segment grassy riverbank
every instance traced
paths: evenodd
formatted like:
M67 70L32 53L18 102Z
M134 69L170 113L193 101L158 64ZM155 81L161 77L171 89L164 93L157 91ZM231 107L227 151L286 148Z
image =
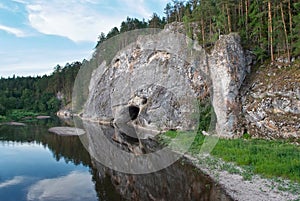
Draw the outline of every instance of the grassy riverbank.
M210 154L215 157L220 158L227 162L232 162L241 167L247 170L248 178L253 174L259 174L269 178L277 178L279 177L300 183L300 146L292 144L288 141L282 140L270 140L243 138L241 139L220 139ZM189 149L189 153L193 155L198 154L204 141L205 135L197 134L194 141ZM178 135L178 133L173 131L169 131L161 138L162 142L167 143Z

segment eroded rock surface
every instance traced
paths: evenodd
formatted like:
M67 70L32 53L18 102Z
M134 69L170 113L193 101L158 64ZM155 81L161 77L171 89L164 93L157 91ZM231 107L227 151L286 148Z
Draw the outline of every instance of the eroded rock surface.
M240 37L236 34L229 34L231 35L222 36L216 43L209 58L209 66L211 77L213 89L213 100L212 104L217 118L216 127L216 131L219 135L227 137L231 137L235 135L235 132L238 126L237 124L238 120L238 115L240 111L239 100L239 90L246 76L246 61L245 57L244 52L240 44Z
M193 47L193 41L188 41L184 35L165 31L156 35L142 36L134 43L125 48L117 54L108 66L104 61L98 69L94 71L89 90L90 94L85 107L84 117L88 118L112 121L116 123L126 123L129 121L133 121L140 126L155 130L182 129L187 130L194 129L197 124L197 117L190 115L197 113L197 106L196 102L198 97L203 96L207 93L206 86L206 82L201 74L207 69L206 62L206 52L199 46ZM190 43L191 47L187 46Z
M117 124L131 122L145 128L159 131L173 129L187 130L196 129L198 122L198 110L197 101L212 95L217 119L217 128L218 134L231 137L236 129L237 119L238 92L247 70L244 53L240 45L240 40L238 34L231 34L220 38L210 55L193 41L175 31L171 27L167 28L158 34L139 37L136 42L130 44L125 48L117 53L109 65L104 61L93 73L89 89L89 96L84 109L84 118L109 121Z
M244 132L248 132L251 136L258 137L263 137L271 139L278 138L300 138L300 87L300 71L296 68L281 70L275 67L265 67L261 66L260 69L253 73L252 74L247 81L241 92L242 112L240 119L245 130Z

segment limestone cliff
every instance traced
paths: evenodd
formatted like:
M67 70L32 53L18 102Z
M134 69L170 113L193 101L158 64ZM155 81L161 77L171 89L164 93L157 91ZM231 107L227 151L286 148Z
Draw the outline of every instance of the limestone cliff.
M178 33L172 25L168 25L165 29L157 34L142 36L117 53L110 63L103 62L93 73L89 89L89 96L85 106L84 117L90 119L112 121L117 125L131 121L142 127L155 130L181 129L185 130L194 129L197 124L197 101L209 96L214 97L212 102L217 118L217 130L218 134L229 137L233 137L237 124L238 92L245 77L247 68L244 53L237 34L220 37L210 55L195 42L189 39L184 35Z
M132 43L117 53L110 63L103 62L93 73L89 89L89 97L85 106L84 117L101 120L112 121L116 124L125 124L131 121L140 126L154 130L182 129L187 130L195 128L198 120L197 113L197 102L198 97L206 96L207 92L206 79L200 74L206 74L207 70L207 62L206 53L201 47L196 45L192 40L188 40L185 36L166 29L160 33L138 37L136 42Z
M240 44L240 37L234 33L220 37L209 53L194 41L183 35L185 26L175 23L166 26L164 30L157 33L138 36L132 39L115 38L113 45L123 47L108 60L102 60L98 68L93 72L89 88L89 95L84 108L84 118L110 122L119 127L130 122L144 128L157 131L173 129L187 130L196 128L198 119L197 117L198 111L197 101L210 97L216 118L215 129L220 136L229 137L235 137L247 132L254 136L262 136L271 138L286 137L299 137L299 116L300 112L298 71L281 78L282 82L274 82L282 71L270 72L261 68L256 72L250 74L250 69L253 64L253 55L248 51L244 51ZM247 76L247 83L243 82ZM127 43L123 41L131 41Z

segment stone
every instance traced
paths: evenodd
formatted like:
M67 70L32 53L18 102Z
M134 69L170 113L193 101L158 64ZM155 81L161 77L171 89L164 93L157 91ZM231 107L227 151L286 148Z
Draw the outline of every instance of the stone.
M222 36L216 43L209 58L209 66L210 72L213 88L213 102L212 102L217 119L216 130L217 133L223 136L230 137L234 137L237 125L237 117L240 111L238 96L239 94L239 90L245 78L247 70L246 65L245 56L242 48L240 44L240 38L237 34L233 34Z
M118 126L117 124L132 123L141 127L155 131L176 130L192 130L197 129L198 119L198 110L197 101L212 96L212 102L217 118L217 134L228 137L233 137L238 123L237 115L240 111L238 96L240 87L249 69L246 64L252 64L250 56L247 61L240 43L240 37L234 33L220 38L216 43L210 55L195 42L186 38L187 37L175 31L180 25L167 25L165 30L153 35L139 36L135 42L129 44L123 49L117 53L110 63L102 62L97 69L93 72L89 87L89 96L84 107L83 118L111 122ZM130 112L130 107L134 113Z
M82 129L70 127L53 127L48 130L48 131L52 133L54 133L58 135L65 136L78 136L86 134L84 133L86 132Z
M197 113L198 107L196 103L199 97L207 94L205 77L200 74L207 69L206 62L206 52L199 46L195 45L188 47L189 43L194 41L186 41L185 35L179 35L170 31L165 30L156 35L144 36L139 37L136 42L130 44L121 51L117 53L110 64L103 62L93 73L89 89L89 96L84 109L83 117L89 119L96 119L112 121L116 124L133 122L137 125L149 129L160 131L172 129L192 130L196 128L198 121L198 117L190 115Z

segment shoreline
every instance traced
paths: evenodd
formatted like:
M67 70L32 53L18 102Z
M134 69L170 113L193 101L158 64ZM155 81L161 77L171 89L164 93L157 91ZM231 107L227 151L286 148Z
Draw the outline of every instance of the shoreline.
M230 162L225 162L220 158L216 158L208 154L206 155L192 155L191 153L183 154L184 159L191 163L194 167L198 169L204 174L210 177L214 183L220 187L228 195L234 200L241 201L251 201L255 200L260 201L266 201L273 200L271 201L294 200L300 200L300 195L290 189L296 189L296 191L300 192L300 184L279 178L275 180L276 179L270 179L264 178L258 174L248 175L249 178L245 179L245 175L250 174L246 172L248 171ZM79 118L84 121L88 121L104 125L111 125L111 122L92 119L86 118ZM223 167L228 167L227 170Z
M263 178L259 175L255 174L251 175L251 179L247 180L242 177L244 169L232 163L225 162L221 159L213 157L209 155L199 155L193 156L189 153L182 156L186 159L194 166L202 172L207 175L218 185L223 189L226 194L230 196L233 200L242 201L251 201L255 200L260 201L267 201L298 200L300 199L300 194L297 195L297 188L293 194L292 190L294 183L287 180L279 179L278 180ZM241 171L240 173L231 173L223 168L221 168L227 165Z

